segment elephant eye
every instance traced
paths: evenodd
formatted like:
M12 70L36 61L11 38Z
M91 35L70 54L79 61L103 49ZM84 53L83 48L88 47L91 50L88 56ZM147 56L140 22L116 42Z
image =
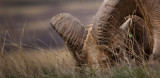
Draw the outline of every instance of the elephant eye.
M130 30L129 34L129 38L132 38L133 36L132 32Z

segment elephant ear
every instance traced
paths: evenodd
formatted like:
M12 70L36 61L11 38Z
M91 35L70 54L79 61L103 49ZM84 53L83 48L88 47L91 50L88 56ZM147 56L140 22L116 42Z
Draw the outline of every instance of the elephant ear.
M77 19L71 15L67 13L62 13L60 14L59 14L53 17L51 21L51 25L62 38L67 45L67 46L69 49L70 50L73 52L79 53L80 54L82 50L84 41L86 39L87 31L82 23Z

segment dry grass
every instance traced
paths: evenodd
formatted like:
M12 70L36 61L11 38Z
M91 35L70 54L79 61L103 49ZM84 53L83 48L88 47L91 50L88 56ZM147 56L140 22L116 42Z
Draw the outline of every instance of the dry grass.
M21 77L28 78L37 78L42 77L47 78L52 76L53 77L59 76L63 74L74 74L75 65L75 61L71 55L70 52L64 49L50 50L46 50L41 49L34 51L35 50L25 51L21 51L21 50L14 52L10 53L6 53L0 54L0 77L13 78L18 78L16 77L23 78Z
M52 49L47 49L49 50L38 48L40 49L34 50L27 50L23 49L19 44L16 49L13 49L9 52L5 51L3 46L6 44L2 42L0 44L0 78L159 78L160 76L160 67L159 62L150 61L152 62L150 62L143 60L143 65L136 65L133 60L122 61L121 63L117 63L113 66L105 69L95 69L91 71L90 70L87 66L84 66L84 69L81 70L81 72L75 70L78 68L76 67L75 60L70 52L66 48ZM126 59L128 59L127 56Z
M124 62L118 63L115 66L101 70L102 69L97 69L90 71L87 67L83 67L86 68L81 72L75 71L76 68L75 61L72 55L67 49L62 48L60 49L51 49L47 50L43 49L33 50L26 50L20 49L10 52L1 52L0 55L0 78L156 78L160 77L160 67L159 63L152 62L152 64L149 62L145 62L145 64L143 65L137 65L139 66L132 64L133 65Z

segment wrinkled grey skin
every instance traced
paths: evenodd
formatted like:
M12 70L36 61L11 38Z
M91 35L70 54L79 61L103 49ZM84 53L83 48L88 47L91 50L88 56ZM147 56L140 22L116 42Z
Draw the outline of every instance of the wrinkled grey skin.
M80 21L71 15L67 13L65 13L59 14L52 18L51 23L51 25L62 38L66 44L69 49L73 54L78 63L82 64L87 63L91 68L100 67L107 67L106 62L107 64L113 60L115 60L120 59L116 56L122 55L123 56L127 54L126 48L128 48L130 42L135 42L131 40L133 39L128 39L129 33L128 35L128 30L133 31L131 30L136 30L131 33L135 33L133 37L134 37L140 46L140 48L143 48L143 50L147 50L149 43L143 41L148 41L148 38L147 34L143 34L146 32L144 21L141 17L135 16L128 16L131 14L136 14L136 15L140 14L140 12L134 13L134 12L136 8L135 4L136 5L135 1L131 0L104 0L104 1L97 13L96 13L94 21L89 27L84 26ZM133 50L137 51L137 56L139 52L140 54L141 52L142 51L138 51L136 46L133 43ZM149 56L150 52L146 55ZM142 38L138 38L141 37L142 35ZM127 6L130 5L130 7ZM129 5L124 5L127 4ZM124 18L127 17L126 19ZM133 25L130 24L132 23Z

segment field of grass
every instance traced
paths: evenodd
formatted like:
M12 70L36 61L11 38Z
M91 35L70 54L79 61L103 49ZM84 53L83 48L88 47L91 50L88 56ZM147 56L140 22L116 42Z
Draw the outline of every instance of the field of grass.
M2 37L0 37L1 38L2 38L0 45L0 78L159 78L160 76L160 63L157 61L143 61L142 65L137 65L134 63L134 59L133 61L126 62L128 63L122 61L121 63L117 63L113 66L103 69L92 69L92 70L86 65L82 65L82 68L80 68L76 66L76 62L71 52L65 47L58 48L54 48L50 47L46 49L45 48L37 47L34 49L29 49L23 48L21 42L20 42L16 44L15 45L14 40L9 41ZM13 48L8 51L7 51L5 47L6 43L5 44L6 41L10 43L9 45L14 46L14 48ZM53 40L55 40L54 38L53 36Z
M159 78L160 76L160 65L157 63L148 64L136 66L137 65L129 65L124 63L118 64L112 67L104 69L95 69L91 71L89 69L86 65L83 70L78 69L75 64L75 61L71 53L66 49L58 49L52 50L54 49L46 50L43 49L33 50L24 51L21 49L18 50L11 53L3 52L0 53L0 77L3 78Z
M33 50L27 51L19 50L11 53L7 53L5 52L0 54L0 77L3 78L3 77L10 78L43 78L58 77L64 74L64 76L67 75L74 74L75 61L71 55L67 50L63 49L51 50L53 49L48 50L40 49L35 51Z
M34 49L23 49L19 44L16 49L13 49L7 52L4 48L5 43L4 45L2 42L0 51L0 78L159 78L160 76L160 63L157 61L142 61L144 62L143 65L135 65L135 64L131 62L127 63L122 61L121 63L117 63L113 66L103 69L92 69L91 71L87 65L83 65L82 68L80 68L76 66L76 62L71 52L66 48L51 48L47 49L37 48L36 50Z
M143 61L142 65L137 65L134 63L134 59L133 61L126 62L128 63L122 61L121 63L117 63L113 66L103 69L95 69L91 70L87 65L82 65L82 68L80 68L76 66L76 62L72 54L68 49L64 47L58 48L53 48L51 47L47 48L35 47L35 49L27 49L22 47L21 44L22 46L21 40L19 43L15 44L14 40L9 41L2 37L0 37L0 39L2 38L4 39L0 40L0 78L159 78L160 76L160 63L157 61ZM8 52L5 47L7 47L5 42L9 42L11 44L6 44L12 46L12 50L11 48ZM55 40L54 38L53 36L53 40ZM8 37L11 38L13 37Z

